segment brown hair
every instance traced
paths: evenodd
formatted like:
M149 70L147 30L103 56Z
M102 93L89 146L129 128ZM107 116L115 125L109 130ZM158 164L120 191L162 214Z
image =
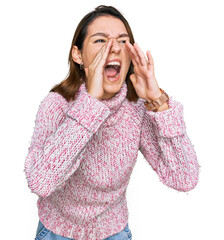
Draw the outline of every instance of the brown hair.
M89 13L85 16L83 18L78 25L74 34L69 54L68 63L70 67L67 77L60 83L54 86L49 92L57 92L63 96L68 102L75 99L76 92L77 92L80 86L85 80L86 76L84 71L80 69L80 65L74 62L72 58L72 48L76 45L81 52L83 47L83 43L87 34L87 29L90 23L92 23L97 17L102 16L109 15L117 18L121 20L125 26L127 31L130 38L130 43L133 44L134 42L134 38L130 27L128 22L118 10L112 6L108 6L100 5L93 11ZM136 102L139 98L130 79L130 75L134 72L134 68L132 62L131 63L125 80L127 85L127 100Z

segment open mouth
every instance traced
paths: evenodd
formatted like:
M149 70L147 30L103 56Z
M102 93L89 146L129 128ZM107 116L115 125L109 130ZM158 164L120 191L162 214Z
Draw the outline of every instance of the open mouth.
M119 61L113 60L115 61L112 61L108 63L107 64L105 67L105 73L108 79L112 81L114 81L118 79L119 77L120 72L121 68L121 64L120 61Z

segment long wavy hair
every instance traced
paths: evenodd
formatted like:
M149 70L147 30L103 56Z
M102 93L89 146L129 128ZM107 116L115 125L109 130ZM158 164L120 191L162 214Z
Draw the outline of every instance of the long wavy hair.
M125 26L130 39L130 43L133 44L134 40L133 34L129 25L129 24L122 14L115 8L111 6L99 5L101 6L96 7L93 11L84 16L78 25L74 34L69 54L68 62L69 66L69 71L65 79L61 82L53 87L49 92L57 92L63 96L67 101L71 101L75 99L75 95L82 83L86 81L85 71L80 69L80 65L74 62L72 58L72 48L76 45L80 51L82 51L83 45L87 32L89 24L93 22L97 17L109 15L117 18L121 20ZM139 98L130 79L130 75L134 72L134 68L132 62L131 63L125 80L127 85L127 100L137 102L138 98Z

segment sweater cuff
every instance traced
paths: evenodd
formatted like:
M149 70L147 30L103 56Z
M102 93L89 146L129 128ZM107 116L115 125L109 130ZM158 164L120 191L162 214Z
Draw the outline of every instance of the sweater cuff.
M81 93L83 94L79 94L72 104L70 108L67 113L68 116L74 119L79 123L85 127L85 128L93 133L97 132L100 126L110 114L110 109L98 99L92 96L89 93L85 92Z
M172 96L168 101L169 109L159 112L155 112L146 110L146 113L150 118L153 124L157 137L162 137L171 138L177 136L183 135L186 131L186 128L185 123L183 117L183 105L180 103L172 99Z

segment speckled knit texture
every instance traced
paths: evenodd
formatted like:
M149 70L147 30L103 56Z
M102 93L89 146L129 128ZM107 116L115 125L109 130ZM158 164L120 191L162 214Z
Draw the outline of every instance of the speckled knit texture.
M144 99L139 98L138 102L129 102L126 97L127 87L125 81L119 92L112 98L108 100L99 100L88 94L85 83L81 85L74 101L68 102L58 93L50 92L40 104L36 118L34 131L25 164L25 174L31 191L39 196L38 203L39 218L46 228L59 235L77 240L102 240L123 230L128 222L129 213L127 208L126 191L138 154L139 149L147 161L157 173L162 183L179 191L188 191L194 188L198 182L199 166L194 148L187 134L183 116L183 108L181 104L171 98L168 103L170 108L162 112L152 112L147 110L144 105Z

